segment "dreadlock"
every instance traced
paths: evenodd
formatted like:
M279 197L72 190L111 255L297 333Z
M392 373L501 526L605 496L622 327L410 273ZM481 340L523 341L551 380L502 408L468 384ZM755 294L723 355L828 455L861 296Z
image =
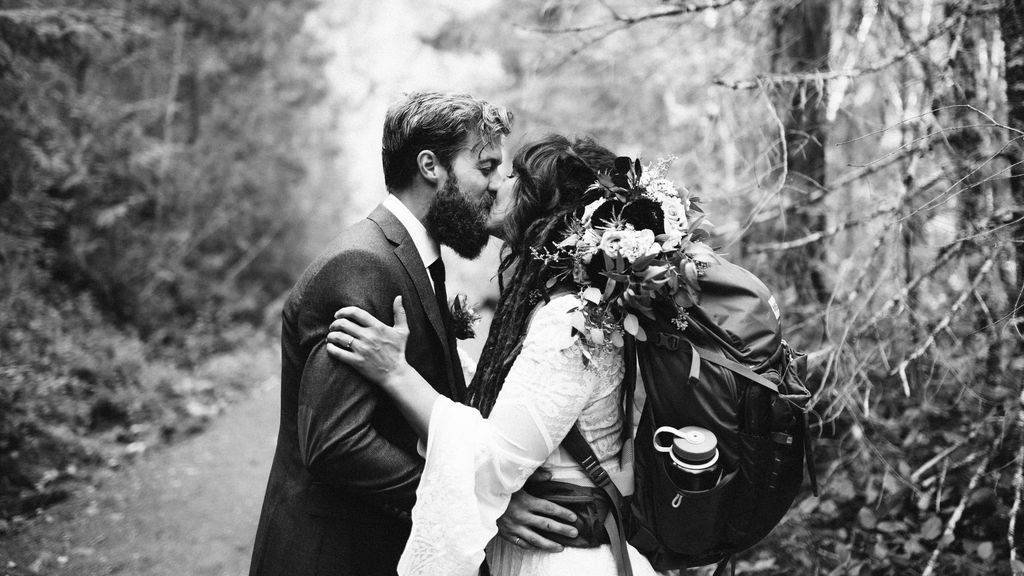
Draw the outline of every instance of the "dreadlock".
M505 241L498 273L500 295L488 336L470 388L469 402L485 416L489 415L513 362L519 354L530 316L535 306L549 297L548 280L554 274L543 260L534 257L534 251L549 248L563 236L569 218L588 203L596 199L600 192L586 192L599 173L610 171L614 164L615 154L588 138L578 138L572 141L560 135L551 135L520 147L513 160L513 172L518 178L514 188L514 199L505 221ZM563 285L552 289L575 289L574 285ZM508 282L503 282L508 272Z

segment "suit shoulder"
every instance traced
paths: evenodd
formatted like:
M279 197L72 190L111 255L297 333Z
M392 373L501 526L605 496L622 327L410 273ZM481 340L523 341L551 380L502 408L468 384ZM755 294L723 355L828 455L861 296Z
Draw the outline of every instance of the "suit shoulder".
M351 226L336 237L314 260L303 272L289 296L289 304L296 306L311 296L320 299L328 293L341 294L354 290L363 291L369 286L387 285L394 282L395 266L398 262L394 254L394 246L374 223L365 219Z

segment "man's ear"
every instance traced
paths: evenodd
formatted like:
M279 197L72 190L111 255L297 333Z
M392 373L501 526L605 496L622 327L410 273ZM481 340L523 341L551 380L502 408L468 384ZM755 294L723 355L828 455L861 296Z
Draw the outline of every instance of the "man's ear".
M437 185L446 173L434 152L429 150L422 150L417 156L417 165L420 175L431 184Z

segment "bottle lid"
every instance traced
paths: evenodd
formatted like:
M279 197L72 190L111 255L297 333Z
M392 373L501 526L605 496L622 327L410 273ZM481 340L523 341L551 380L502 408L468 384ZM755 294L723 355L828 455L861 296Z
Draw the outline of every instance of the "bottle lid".
M672 452L680 461L695 464L706 462L714 458L717 450L717 439L714 433L709 430L695 426L687 426L679 430L673 443Z

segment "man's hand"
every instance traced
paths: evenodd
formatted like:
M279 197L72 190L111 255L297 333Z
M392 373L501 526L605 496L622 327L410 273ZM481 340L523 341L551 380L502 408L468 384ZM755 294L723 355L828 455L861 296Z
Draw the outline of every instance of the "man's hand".
M522 549L537 549L552 552L561 552L563 546L539 534L536 530L540 530L573 538L578 535L576 528L570 524L576 520L576 515L569 510L551 502L531 495L521 490L512 495L510 503L504 514L497 521L499 535ZM538 471L530 480L543 480L550 476L547 472Z

